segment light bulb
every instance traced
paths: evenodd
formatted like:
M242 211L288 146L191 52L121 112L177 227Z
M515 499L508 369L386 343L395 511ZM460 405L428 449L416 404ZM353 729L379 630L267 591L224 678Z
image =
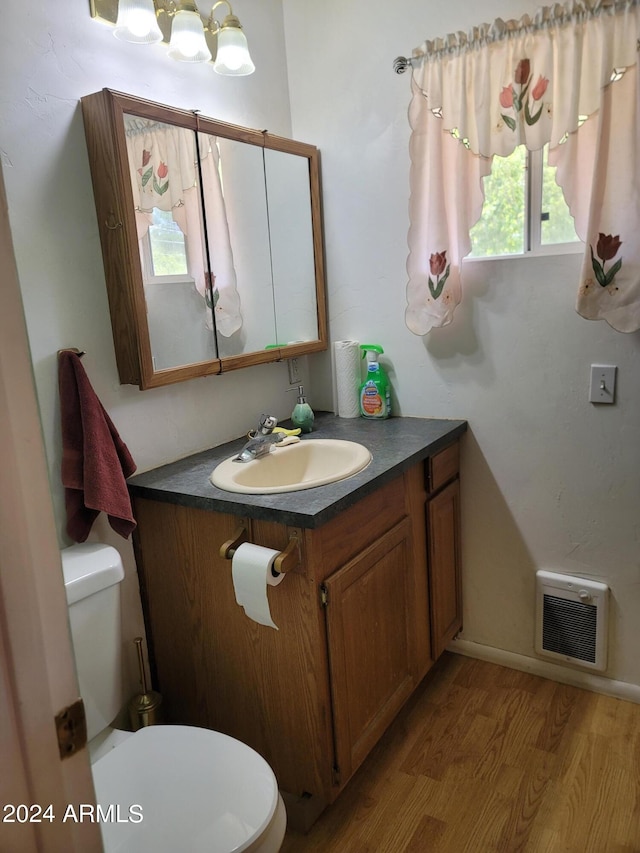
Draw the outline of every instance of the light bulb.
M168 53L174 60L189 62L206 62L212 58L206 42L202 21L197 11L181 10L175 14L172 25L171 39Z
M118 13L114 34L118 39L134 43L156 43L161 41L163 36L157 22L153 0L119 0Z
M252 74L255 68L249 53L247 41L238 22L235 26L225 25L227 18L218 34L218 48L214 68L216 72L223 75L242 76Z
M243 63L244 57L244 52L236 47L230 46L221 52L223 54L220 58L220 64L226 65L230 70L237 71Z

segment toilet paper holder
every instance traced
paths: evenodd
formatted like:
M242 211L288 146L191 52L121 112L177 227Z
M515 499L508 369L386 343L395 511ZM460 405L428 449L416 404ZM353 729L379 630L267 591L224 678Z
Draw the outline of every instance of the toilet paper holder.
M289 529L289 542L286 547L275 559L273 566L273 570L278 573L285 573L301 567L302 561L300 547L300 538L298 529ZM223 543L219 551L221 558L232 560L236 550L242 543L250 541L247 526L244 522L238 528L230 539Z

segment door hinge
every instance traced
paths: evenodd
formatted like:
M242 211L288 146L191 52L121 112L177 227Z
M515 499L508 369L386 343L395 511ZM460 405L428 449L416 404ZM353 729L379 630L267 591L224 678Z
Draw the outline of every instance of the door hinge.
M55 716L55 721L60 757L64 759L74 754L87 745L86 717L82 698L78 698L75 702L62 710Z
M320 593L321 605L324 607L328 606L328 589L324 584L320 584Z
M333 785L338 786L341 784L341 775L340 770L337 764L334 764L332 768L332 781Z

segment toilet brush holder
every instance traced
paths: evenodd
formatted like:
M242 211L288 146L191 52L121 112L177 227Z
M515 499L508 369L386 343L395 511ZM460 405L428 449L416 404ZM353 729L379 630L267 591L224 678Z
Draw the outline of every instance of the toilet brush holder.
M143 637L139 637L134 640L137 649L138 661L143 692L133 697L129 703L129 713L132 730L136 731L144 727L154 725L160 722L160 708L162 700L161 694L148 688L142 650Z

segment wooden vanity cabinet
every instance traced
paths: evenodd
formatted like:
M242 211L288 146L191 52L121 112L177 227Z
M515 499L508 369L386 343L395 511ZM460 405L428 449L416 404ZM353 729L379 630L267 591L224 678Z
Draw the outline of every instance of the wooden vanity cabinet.
M462 628L462 607L460 530L459 443L455 443L429 459L425 464L426 483L428 494L426 509L429 567L431 619L431 641L434 660L438 659L449 643Z
M138 523L135 541L154 683L162 694L166 721L214 728L242 740L263 755L274 769L280 788L299 801L312 800L314 817L337 796L434 662L455 621L450 619L451 595L459 602L457 566L451 565L452 554L457 559L457 510L451 510L446 488L431 495L423 464L418 464L317 529L299 529L280 524L191 508L135 497L135 512ZM230 562L219 555L220 544L231 538L244 520L251 542L282 551L293 533L300 544L301 565L268 593L271 615L279 630L256 624L235 601ZM432 648L431 627L435 626L436 649ZM427 526L435 539L427 543ZM447 549L441 560L437 548Z

